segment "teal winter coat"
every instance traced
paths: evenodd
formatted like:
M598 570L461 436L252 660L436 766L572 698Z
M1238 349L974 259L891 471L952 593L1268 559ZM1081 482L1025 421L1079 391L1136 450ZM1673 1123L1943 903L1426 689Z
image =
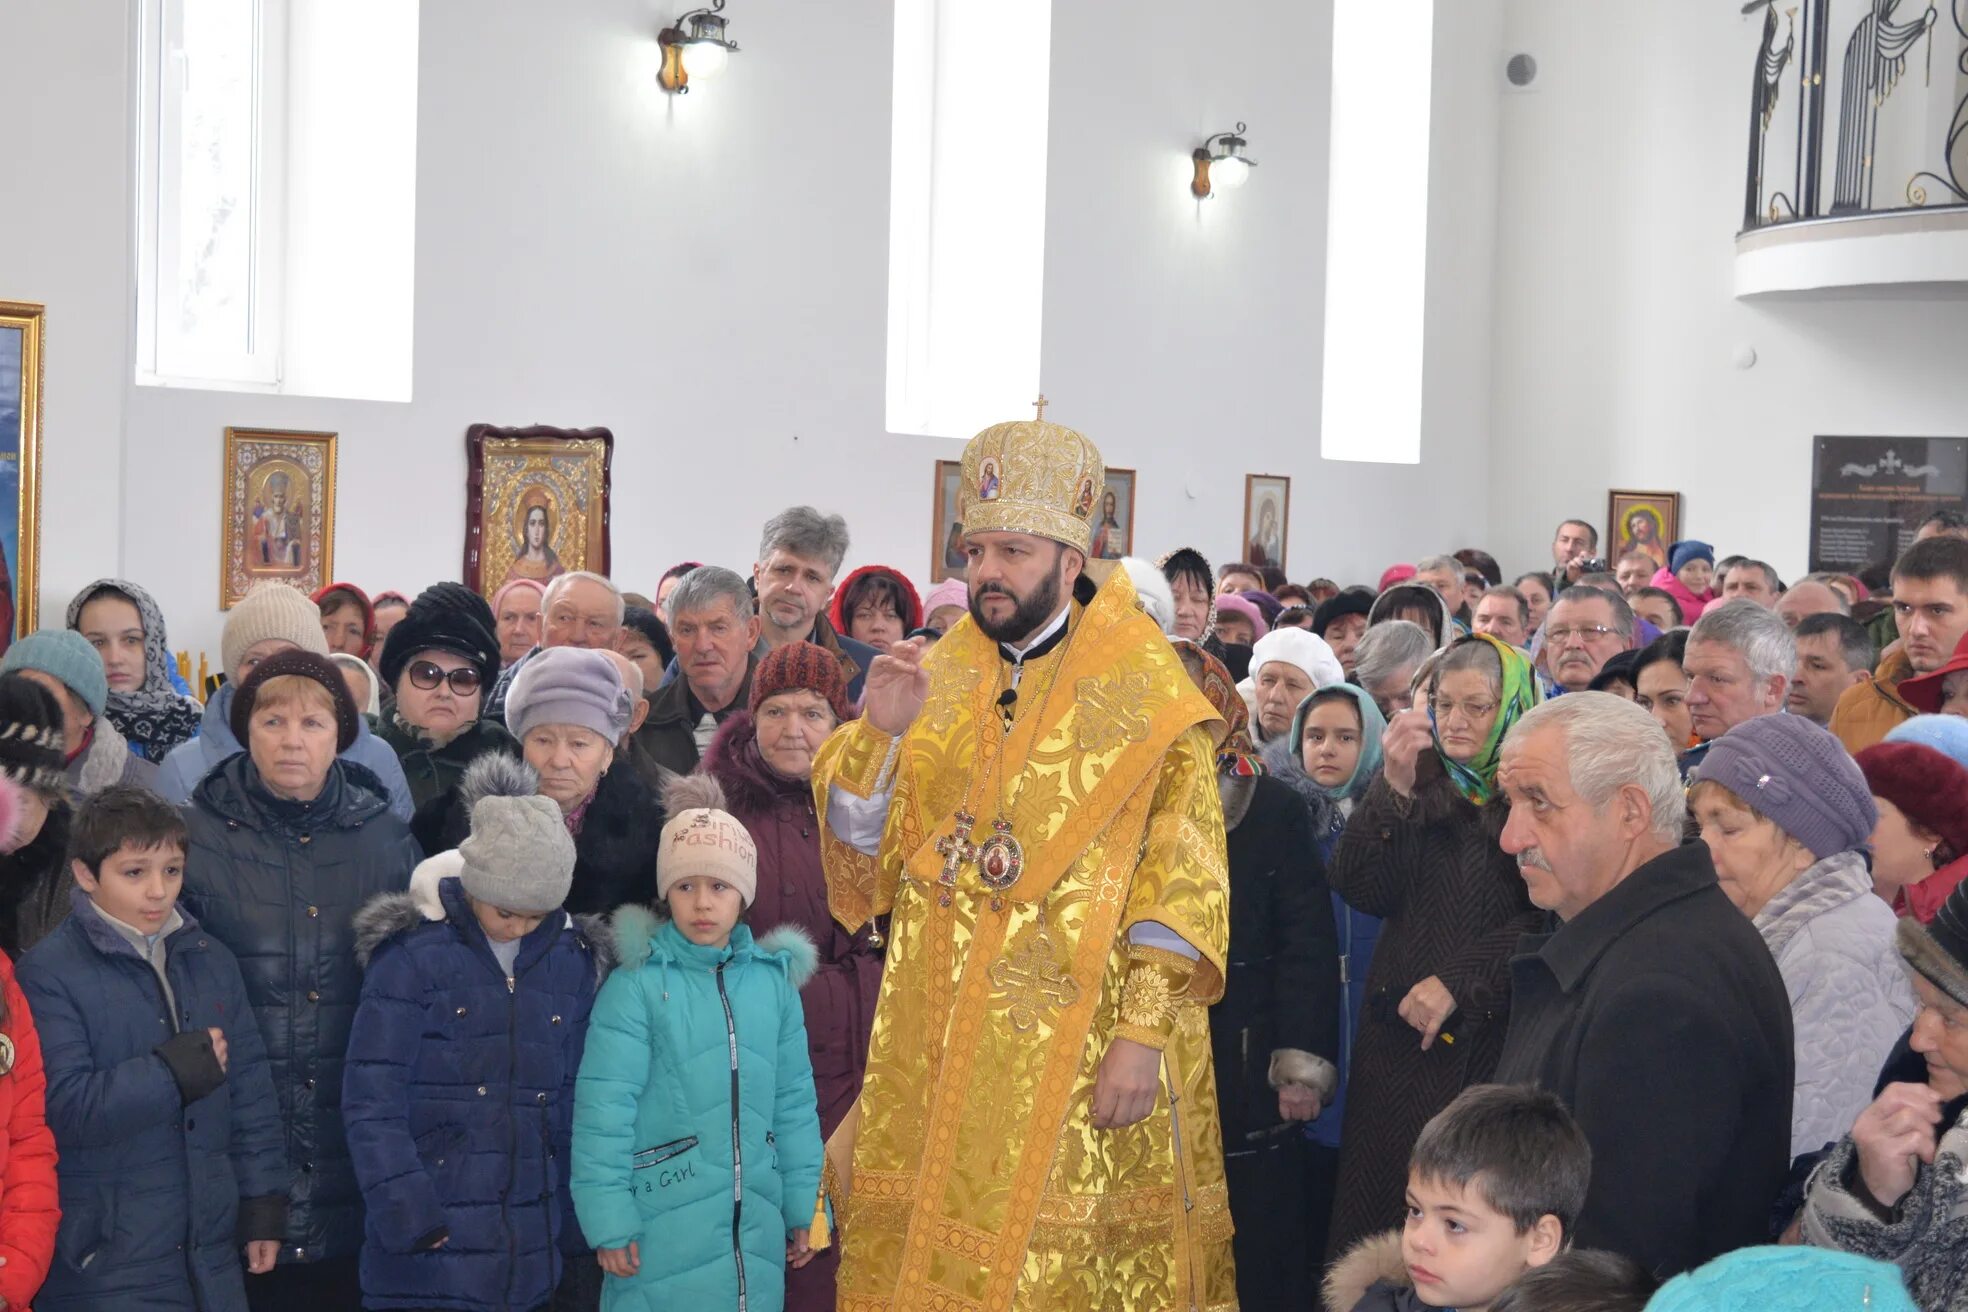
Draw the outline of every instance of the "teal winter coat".
M619 964L596 998L576 1086L572 1152L572 1197L582 1230L596 1248L622 1248L637 1241L641 1269L632 1279L606 1278L604 1312L653 1312L657 1309L772 1311L783 1307L786 1242L793 1231L809 1225L822 1168L822 1144L799 990L816 965L817 951L798 929L784 926L757 940L740 924L724 948L700 947L644 906L631 904L618 910L612 923Z

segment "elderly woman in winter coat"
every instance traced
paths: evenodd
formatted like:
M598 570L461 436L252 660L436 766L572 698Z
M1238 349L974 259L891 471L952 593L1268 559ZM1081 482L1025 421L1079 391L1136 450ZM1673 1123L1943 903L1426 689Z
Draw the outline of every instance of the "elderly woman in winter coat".
M285 1124L288 1168L294 1174L286 1231L275 1272L247 1280L250 1306L290 1312L355 1306L363 1210L339 1116L343 1060L362 981L354 950L354 914L377 894L403 890L418 856L405 824L391 813L385 788L373 773L339 756L353 742L359 717L340 672L325 656L289 649L260 662L231 698L232 732L247 748L224 761L199 783L185 812L189 835L182 906L237 957L267 1050Z
M647 903L654 898L657 839L663 823L663 808L632 764L618 763L616 748L631 723L631 698L621 669L604 652L568 647L544 648L522 667L510 686L505 709L506 726L521 744L522 762L495 752L481 755L466 771L437 827L433 846L449 851L468 835L472 805L483 796L527 787L555 801L576 843L577 863L566 907L573 914L606 914L627 903Z
M1968 886L1955 891L1929 924L1902 918L1896 926L1897 950L1911 968L1918 1009L1910 1032L1883 1072L1874 1099L1812 1176L1806 1194L1802 1233L1806 1243L1855 1253L1896 1264L1914 1301L1928 1312L1968 1307L1968 940Z
M1841 1137L1864 1106L1881 1063L1914 1012L1913 996L1895 960L1893 912L1874 894L1864 852L1878 815L1864 776L1836 738L1802 716L1770 715L1747 720L1714 742L1694 774L1689 800L1724 892L1754 923L1783 975L1792 1010L1795 1054L1791 1157L1818 1151Z
M1320 1115L1337 1088L1339 974L1331 913L1308 810L1287 786L1266 776L1246 730L1247 712L1225 666L1196 644L1179 638L1175 648L1198 687L1216 708L1218 782L1225 813L1231 916L1223 998L1209 1012L1229 1203L1235 1230L1238 1296L1245 1307L1306 1307L1317 1284L1305 1238L1309 1225L1306 1169L1298 1126Z
M788 923L799 927L819 947L818 967L800 990L823 1138L831 1135L858 1097L867 1060L870 1031L880 984L882 960L873 924L849 933L834 920L829 910L811 782L813 755L848 711L839 662L819 647L801 641L774 649L756 668L748 711L732 716L720 729L700 770L718 780L729 812L745 826L758 848L758 890L747 923L760 936ZM820 1312L832 1308L839 1250L827 1249L806 1266L787 1273L787 1308Z
M384 642L376 668L393 694L393 704L377 735L398 754L417 811L411 827L422 845L432 849L452 792L473 760L490 751L517 758L519 745L501 724L481 718L480 710L501 666L490 607L462 584L439 583L421 592Z
M1351 906L1384 921L1367 980L1367 996L1351 1070L1346 1134L1341 1144L1336 1208L1327 1252L1335 1254L1401 1220L1409 1151L1422 1126L1463 1088L1489 1078L1501 1053L1509 1005L1508 961L1520 937L1540 924L1514 860L1498 844L1508 810L1495 781L1501 743L1510 725L1540 700L1536 680L1526 654L1486 634L1462 638L1438 659L1426 685L1427 705L1396 715L1383 741L1385 765L1349 819L1328 875L1332 888Z

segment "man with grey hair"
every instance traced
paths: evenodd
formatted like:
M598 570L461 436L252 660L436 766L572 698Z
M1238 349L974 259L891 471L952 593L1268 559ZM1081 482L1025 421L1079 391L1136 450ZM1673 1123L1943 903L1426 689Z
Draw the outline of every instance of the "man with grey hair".
M1817 577L1809 577L1798 582L1786 590L1775 606L1777 611L1789 628L1795 629L1807 618L1823 614L1850 615L1850 605L1839 591Z
M745 579L734 571L716 566L700 566L682 577L666 603L666 618L676 649L679 675L663 686L649 704L648 718L636 735L640 745L658 766L682 775L693 772L721 722L748 705L753 671L757 668L760 623Z
M1387 719L1412 707L1412 688L1415 672L1434 648L1428 630L1408 620L1387 620L1370 627L1355 649L1355 664L1352 680L1372 697Z
M1432 555L1421 560L1417 565L1412 583L1430 588L1441 596L1451 613L1462 611L1466 604L1463 566L1450 555Z
M612 650L621 629L626 604L618 586L605 576L587 571L573 571L556 577L545 588L542 603L542 639L533 649L502 671L486 703L483 716L503 724L505 700L514 679L531 657L542 649L563 646L597 650Z
M762 659L771 649L804 640L830 651L840 664L851 702L860 699L865 675L877 653L874 648L836 632L826 614L837 576L851 541L844 517L825 514L810 506L795 506L776 515L765 523L752 580L757 600L759 624L757 659Z
M1554 695L1586 690L1610 657L1634 647L1635 615L1616 587L1601 588L1578 584L1566 588L1558 594L1546 617L1541 655L1554 686L1549 691Z
M1648 712L1611 694L1585 692L1535 706L1510 728L1503 742L1497 782L1510 803L1500 845L1516 858L1532 903L1556 916L1556 932L1526 936L1511 963L1510 1019L1496 1083L1535 1083L1565 1100L1593 1148L1592 1183L1574 1231L1577 1245L1618 1251L1664 1278L1737 1248L1766 1242L1769 1213L1788 1172L1794 1059L1790 1006L1784 982L1760 934L1720 889L1707 846L1681 843L1686 804L1672 745Z
M1797 663L1795 636L1774 611L1755 601L1741 598L1707 608L1691 630L1682 663L1690 682L1687 697L1694 733L1702 741L1681 756L1684 776L1702 761L1710 744L1740 722L1783 711Z

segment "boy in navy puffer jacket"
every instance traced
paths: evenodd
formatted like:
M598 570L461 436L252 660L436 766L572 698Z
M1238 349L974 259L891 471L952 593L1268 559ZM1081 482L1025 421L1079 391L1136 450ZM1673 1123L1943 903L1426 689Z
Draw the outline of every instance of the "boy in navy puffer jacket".
M230 951L175 905L183 880L187 828L177 809L145 789L116 786L95 794L78 810L70 837L70 866L78 886L69 918L23 957L17 974L39 1029L47 1082L46 1112L59 1152L60 1223L54 1263L34 1303L44 1311L129 1308L246 1312L247 1302L241 1256L256 1274L271 1270L285 1225L290 1178L277 1096L239 966Z
M739 919L757 891L756 848L744 827L724 810L721 789L709 776L688 776L668 787L656 878L670 916L660 921L645 907L626 905L615 914L614 933L620 964L597 1002L576 1094L573 1191L581 1221L605 1271L604 1312L732 1309L777 1312L784 1306L784 1271L813 1259L808 1237L823 1163L818 1114L799 989L816 965L817 950L798 928L786 925L756 941Z
M568 1170L574 1083L602 963L588 934L563 910L577 856L558 806L541 795L490 795L476 801L470 835L457 850L425 864L456 871L436 881L437 906L420 906L414 893L379 896L356 919L358 951L367 972L352 1028L343 1088L343 1118L367 1214L359 1268L365 1308L535 1309L552 1301L566 1259L592 1263L571 1209Z

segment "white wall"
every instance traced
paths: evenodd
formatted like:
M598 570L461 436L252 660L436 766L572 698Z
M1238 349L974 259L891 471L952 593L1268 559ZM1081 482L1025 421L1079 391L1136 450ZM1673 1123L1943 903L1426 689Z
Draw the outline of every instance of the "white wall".
M1608 487L1682 490L1685 533L1713 542L1720 552L1762 555L1790 578L1806 569L1812 439L1816 434L1968 435L1968 300L1957 294L1736 302L1731 295L1733 235L1742 211L1750 76L1762 22L1711 0L1654 0L1646 5L1505 0L1505 46L1534 53L1541 71L1535 92L1504 96L1494 331L1492 538L1506 569L1548 567L1551 527L1564 515L1583 515L1604 528ZM1943 69L1952 34L1943 18L1934 65ZM1739 348L1753 346L1759 363L1744 371L1734 361ZM1794 113L1794 84L1787 80L1780 113ZM1834 65L1844 49L1840 30L1830 53Z
M932 463L961 444L883 432L891 3L750 5L729 15L741 50L722 79L674 99L655 88L655 31L672 13L654 0L424 0L420 46L414 399L401 404L131 386L126 343L129 267L127 27L134 4L41 2L0 9L0 74L36 115L36 132L0 137L0 177L32 180L38 205L0 207L0 294L50 303L45 600L52 608L89 577L120 570L154 589L172 621L174 645L217 653L220 449L225 425L337 430L341 435L335 573L371 588L409 588L458 573L462 555L464 431L470 423L608 425L616 431L614 572L642 588L686 555L746 565L764 514L801 499L851 515L855 561L882 560L927 573ZM1489 250L1494 220L1494 61L1501 0L1442 6L1434 117L1450 148L1436 150L1423 464L1380 468L1317 459L1330 5L1223 0L1206 15L1178 0L1145 0L1127 8L1055 4L1043 376L1056 419L1082 428L1115 464L1141 470L1136 549L1150 554L1187 541L1220 560L1236 553L1246 472L1293 475L1292 573L1368 578L1389 562L1487 537ZM1242 192L1200 206L1186 193L1189 149L1242 118L1261 168Z

